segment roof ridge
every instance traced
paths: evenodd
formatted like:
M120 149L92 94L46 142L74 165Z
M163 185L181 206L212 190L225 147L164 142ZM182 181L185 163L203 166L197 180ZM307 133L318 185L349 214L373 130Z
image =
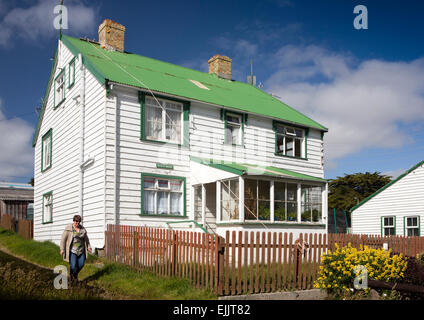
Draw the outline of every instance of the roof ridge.
M227 81L231 83L231 82L235 82L244 83L237 80L231 79L233 80L224 79L220 78L214 74L210 74L206 72L176 64L168 61L161 60L140 54L127 51L123 51L125 52L118 52L116 53L135 55L144 58L162 63L163 63L174 66L174 67L186 69L188 70L197 72L215 79ZM62 35L69 38L76 39L76 40L85 41L89 43L98 45L100 48L100 43L93 40L91 40L87 38L78 38L67 35ZM113 52L117 52L115 51L110 51Z
M391 181L379 189L375 192L364 199L359 203L350 209L349 212L352 212L377 195L395 183L400 180L419 167L424 164L424 160L420 161L420 162L404 172L395 179Z

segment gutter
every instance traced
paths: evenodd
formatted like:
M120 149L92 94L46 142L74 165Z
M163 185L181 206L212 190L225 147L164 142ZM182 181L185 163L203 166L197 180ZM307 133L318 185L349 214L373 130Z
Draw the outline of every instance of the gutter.
M83 183L84 169L87 164L88 163L84 163L84 139L85 111L85 70L82 58L82 54L79 52L78 57L80 64L80 73L81 77L80 88L80 134L79 132L80 138L80 158L79 163L80 161L79 180L79 213L83 219Z

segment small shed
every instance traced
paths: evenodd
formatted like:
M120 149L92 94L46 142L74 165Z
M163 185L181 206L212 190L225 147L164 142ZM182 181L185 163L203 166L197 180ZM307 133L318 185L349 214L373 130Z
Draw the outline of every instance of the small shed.
M17 220L20 219L24 220L27 219L27 209L29 204L33 204L34 200L34 189L30 184L10 183L0 182L0 215L7 214L11 216Z

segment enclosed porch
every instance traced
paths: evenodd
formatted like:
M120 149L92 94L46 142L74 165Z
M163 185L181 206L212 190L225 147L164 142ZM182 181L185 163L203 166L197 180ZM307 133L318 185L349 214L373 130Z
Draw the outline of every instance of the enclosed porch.
M208 232L222 234L227 230L246 230L271 229L277 231L301 230L301 232L326 232L327 222L327 199L328 185L325 179L310 176L274 167L265 167L246 164L228 163L192 157L192 169L195 176L192 185L194 219L205 228Z

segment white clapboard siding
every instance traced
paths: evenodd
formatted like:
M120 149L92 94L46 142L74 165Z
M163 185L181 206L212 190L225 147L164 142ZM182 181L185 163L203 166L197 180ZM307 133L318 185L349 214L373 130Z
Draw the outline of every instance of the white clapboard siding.
M80 93L81 72L79 67L81 62L77 58L75 66L75 84L69 89L68 64L75 56L59 41L57 65L53 79L59 74L61 68L65 68L65 100L57 109L53 110L54 105L54 85L51 87L35 148L34 168L35 172L34 207L34 239L39 240L50 240L58 244L65 226L72 223L72 218L75 214L79 214L79 200L80 130L80 108L75 99ZM105 90L92 74L86 70L85 131L85 142L84 146L85 160L89 156L95 159L94 164L88 168L84 175L84 221L84 225L89 232L90 240L93 247L103 246L104 228L104 144L104 100ZM49 129L53 129L52 150L52 167L45 172L41 173L41 138ZM42 224L42 194L53 191L53 223Z
M85 169L83 188L83 222L89 233L90 239L93 247L103 248L105 225L115 223L156 227L168 227L167 222L179 221L183 218L146 216L141 216L141 173L147 173L184 177L186 181L186 220L193 220L192 203L192 185L216 181L216 179L232 177L232 174L190 162L190 155L213 159L274 166L318 177L323 177L322 156L322 142L320 130L309 129L308 144L308 160L275 156L275 135L272 129L272 120L255 115L250 114L244 130L244 146L232 146L224 145L224 123L220 118L220 108L200 102L191 102L189 131L190 135L189 147L140 140L140 105L138 99L138 90L115 85L107 97L105 87L86 69L86 89L84 129L84 160L93 159L93 163ZM77 59L74 86L67 88L68 76L68 65L74 55L59 41L58 66L55 75L59 73L59 68L66 67L66 101L58 108L53 111L53 85L50 91L35 150L35 197L34 232L36 240L50 240L59 243L64 227L71 223L73 215L78 214L79 195L80 139L80 107L75 99L79 94L81 80L80 63ZM41 138L51 127L53 131L53 144L52 167L44 173L40 173L41 145ZM53 223L41 224L42 194L53 190ZM212 225L216 222L211 210L206 210L206 221ZM172 164L173 170L157 168L157 163ZM207 205L213 206L216 199L207 199ZM213 179L206 177L210 172Z
M404 235L404 217L411 216L420 216L421 230L423 230L424 224L424 171L423 164L385 189L370 199L352 212L352 232L358 234L381 234L381 216L396 216L396 235Z
M192 103L190 111L192 120L190 134L190 151L191 155L207 158L211 158L219 160L242 162L254 164L274 166L322 178L324 174L321 162L322 150L321 132L310 128L307 143L308 160L275 156L275 134L272 128L272 120L254 115L249 115L247 123L244 129L244 146L232 146L224 145L224 122L220 118L220 108L197 103Z
M117 100L109 99L106 105L107 122L106 131L107 140L106 149L106 206L107 222L112 224L116 221L122 224L135 225L161 226L166 227L166 222L179 220L179 218L148 217L140 215L141 211L141 173L147 173L186 177L186 207L188 219L190 219L190 169L188 149L177 145L157 143L148 141L141 141L140 136L140 104L138 100L138 91L120 87L116 87L112 92ZM115 123L116 112L118 112L119 123L117 129L118 142L117 149L119 155L117 167L118 171L117 177L118 185L116 197L119 204L115 221L114 203L115 193ZM174 170L159 169L155 166L158 162L174 165Z

